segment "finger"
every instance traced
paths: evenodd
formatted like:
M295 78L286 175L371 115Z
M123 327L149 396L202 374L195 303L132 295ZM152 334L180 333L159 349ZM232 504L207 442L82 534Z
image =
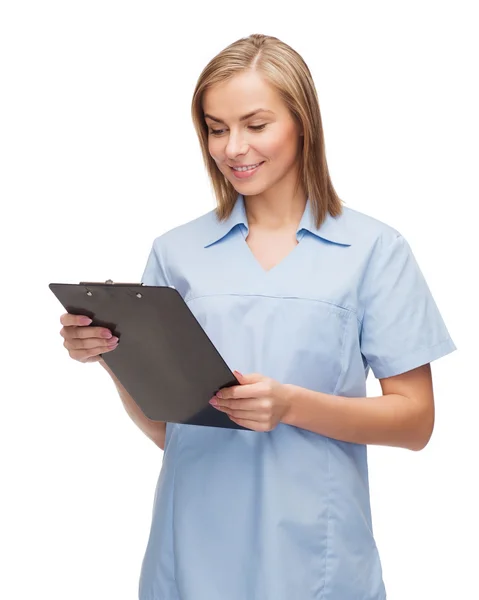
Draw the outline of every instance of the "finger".
M267 405L262 399L252 398L247 399L234 399L230 400L218 399L217 402L216 408L220 408L229 410L248 411L259 411L263 412L269 408L269 402Z
M79 315L67 313L61 315L60 320L61 324L65 326L85 326L89 325L92 321L88 317L84 315Z
M80 349L68 351L71 358L80 361L84 361L89 358L110 352L117 348L106 349L102 347L98 347L90 349Z
M111 339L113 335L109 329L101 327L88 327L66 326L68 327L63 327L60 333L65 339L85 339L90 338L103 339Z
M101 340L98 338L88 338L84 339L76 338L71 338L65 339L64 343L64 347L70 350L90 349L99 347L100 348L106 349L113 346L116 346L118 341L118 337L114 336L109 339Z
M254 431L262 432L269 431L269 429L264 425L266 424L255 422L255 421L243 419L233 418L230 417L231 421L232 421L242 426Z
M237 371L233 371L234 374L238 374L244 383L255 383L261 381L265 379L265 375L258 373L253 373L243 374Z
M220 390L217 394L219 398L224 399L254 398L261 394L263 389L262 382L258 382L253 384L246 384L238 386L232 386L228 388L224 388Z
M241 411L233 409L217 409L221 411L219 412L224 412L231 418L246 420L258 423L268 423L270 419L270 415L263 413L255 411L251 411L245 410Z
M113 336L112 332L108 329L103 327L79 327L74 329L74 336L81 339L94 338L107 339L111 339Z

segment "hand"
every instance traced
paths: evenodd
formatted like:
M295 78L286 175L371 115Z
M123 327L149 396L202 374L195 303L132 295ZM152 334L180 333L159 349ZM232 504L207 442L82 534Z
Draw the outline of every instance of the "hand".
M64 346L68 351L71 358L83 363L103 361L100 354L114 350L118 344L118 338L113 336L109 329L101 327L88 327L92 320L83 315L75 315L66 313L61 316L60 320L63 326L59 333L64 339Z
M233 371L241 385L220 389L210 402L216 409L227 414L232 421L242 426L258 431L271 431L282 421L291 408L290 395L286 386L270 378L257 373L246 375Z

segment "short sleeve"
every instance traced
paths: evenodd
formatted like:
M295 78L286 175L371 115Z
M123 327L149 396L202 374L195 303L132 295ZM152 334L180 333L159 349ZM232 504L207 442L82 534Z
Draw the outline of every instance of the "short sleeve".
M437 359L452 352L456 349L428 286L406 239L400 234L390 241L380 239L367 267L361 292L363 315L360 332L360 342L361 352L377 379L384 378L400 374Z
M171 286L164 266L160 242L159 238L156 238L153 243L151 248L143 274L141 280L144 285L155 286Z

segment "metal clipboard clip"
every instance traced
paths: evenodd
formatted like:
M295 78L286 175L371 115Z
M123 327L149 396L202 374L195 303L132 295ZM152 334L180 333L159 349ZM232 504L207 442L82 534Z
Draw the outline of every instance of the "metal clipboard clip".
M147 287L143 282L137 283L115 283L110 279L103 282L81 282L79 284L87 287L92 286L101 286L106 285L119 286L127 286L129 287L134 286ZM92 292L88 289L86 293L88 296L92 296ZM138 291L136 295L138 298L142 298L142 294ZM175 289L177 289L173 286L166 286Z
M124 286L132 287L130 286L144 286L143 282L137 283L115 283L110 278L104 282L81 282L78 284L88 287L101 286L108 285L121 287ZM86 292L86 295L91 296L94 294L89 288ZM142 294L138 292L136 295L138 298L142 298Z
M142 283L114 283L113 280L109 279L104 282L80 282L80 285L90 286L99 285L103 285L108 284L106 285L126 286L141 286L145 285L141 282Z

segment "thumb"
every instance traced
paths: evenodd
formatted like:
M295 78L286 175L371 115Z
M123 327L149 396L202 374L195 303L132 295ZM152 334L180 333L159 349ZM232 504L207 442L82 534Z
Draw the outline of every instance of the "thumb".
M244 375L238 371L234 370L233 372L236 377L240 383L241 384L249 384L258 382L263 380L264 376L258 373L252 373Z

